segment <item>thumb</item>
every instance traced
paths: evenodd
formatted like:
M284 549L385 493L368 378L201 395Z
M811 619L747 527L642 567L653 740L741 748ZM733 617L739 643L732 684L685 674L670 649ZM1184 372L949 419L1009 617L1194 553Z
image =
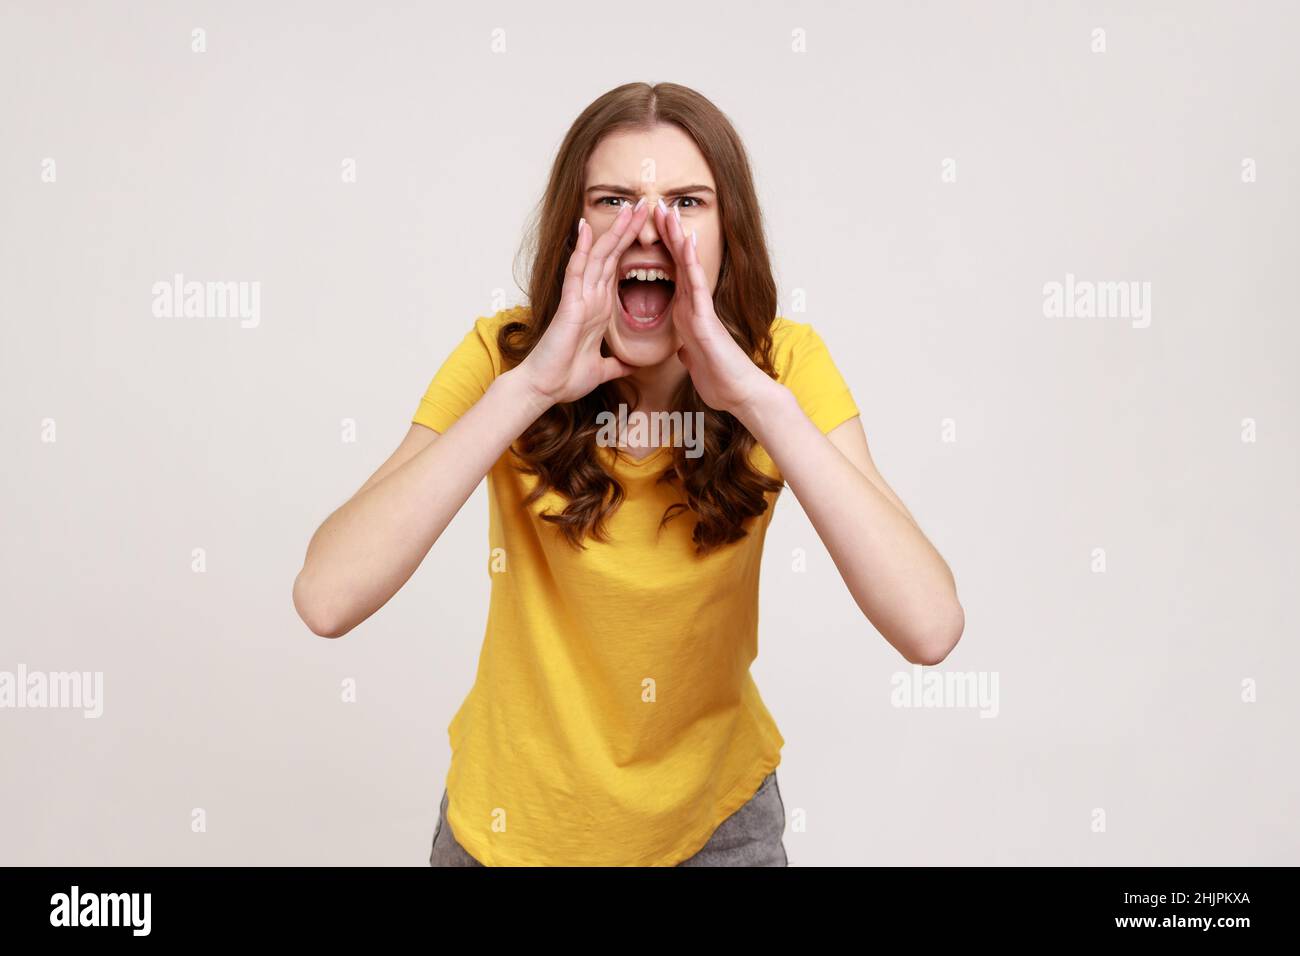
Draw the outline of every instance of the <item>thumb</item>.
M602 383L631 374L634 368L625 364L615 357L611 356L602 358L600 370Z
M684 367L690 372L690 365L689 354L686 346L684 345L677 350L677 356Z

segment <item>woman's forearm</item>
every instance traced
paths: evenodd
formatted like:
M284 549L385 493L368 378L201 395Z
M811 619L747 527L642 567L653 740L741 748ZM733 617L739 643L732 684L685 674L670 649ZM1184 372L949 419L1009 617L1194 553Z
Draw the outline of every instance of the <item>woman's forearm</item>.
M959 639L964 621L950 568L914 522L899 509L807 418L789 389L772 381L747 408L736 414L772 458L813 524L860 609L888 642L912 663L931 664L941 661Z
M358 493L325 520L310 541L303 568L294 584L294 604L314 633L330 637L342 636L379 609L402 587L502 453L549 405L514 369L497 377L479 401L428 446L374 485Z

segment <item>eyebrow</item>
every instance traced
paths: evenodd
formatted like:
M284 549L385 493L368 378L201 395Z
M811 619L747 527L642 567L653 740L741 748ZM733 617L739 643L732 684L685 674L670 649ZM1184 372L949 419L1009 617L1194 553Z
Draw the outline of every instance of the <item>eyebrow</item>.
M638 191L622 186L598 184L586 188L586 193L599 192L608 192L625 196L636 196ZM711 194L715 191L709 186L700 184L677 187L667 191L661 195L670 196L675 196L693 192L706 192Z

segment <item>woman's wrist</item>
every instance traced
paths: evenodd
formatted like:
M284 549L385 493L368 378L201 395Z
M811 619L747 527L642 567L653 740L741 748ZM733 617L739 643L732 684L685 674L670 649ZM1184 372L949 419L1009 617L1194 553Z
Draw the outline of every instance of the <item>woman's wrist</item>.
M530 374L524 363L502 373L492 384L491 388L496 388L508 396L512 403L528 414L530 424L543 414L556 402L542 390Z
M776 422L793 411L798 411L799 407L794 395L785 385L760 372L755 387L747 399L730 412L762 443L761 433L765 432Z

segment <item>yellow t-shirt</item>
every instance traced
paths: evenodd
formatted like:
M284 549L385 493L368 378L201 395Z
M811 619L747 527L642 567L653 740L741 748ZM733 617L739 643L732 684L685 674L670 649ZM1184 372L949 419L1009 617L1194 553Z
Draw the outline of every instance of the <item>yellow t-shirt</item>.
M671 459L672 448L662 447L639 461L600 446L596 452L622 485L627 497L607 522L609 542L587 539L585 552L576 550L538 513L561 511L566 501L553 489L526 510L521 503L538 479L516 471L512 453L505 452L488 473L491 600L475 682L449 725L448 821L458 843L488 866L673 866L697 853L726 818L744 805L779 762L784 741L748 670L757 653L758 595L761 549L777 495L740 541L698 558L691 541L694 513L681 513L658 531L666 507L685 498L672 485L655 481ZM412 420L442 433L477 400L502 369L496 334L506 320L529 321L524 305L481 318L435 374ZM777 317L773 324L774 366L810 418L824 433L859 413L848 388L812 326ZM750 460L778 479L779 470L759 445Z

